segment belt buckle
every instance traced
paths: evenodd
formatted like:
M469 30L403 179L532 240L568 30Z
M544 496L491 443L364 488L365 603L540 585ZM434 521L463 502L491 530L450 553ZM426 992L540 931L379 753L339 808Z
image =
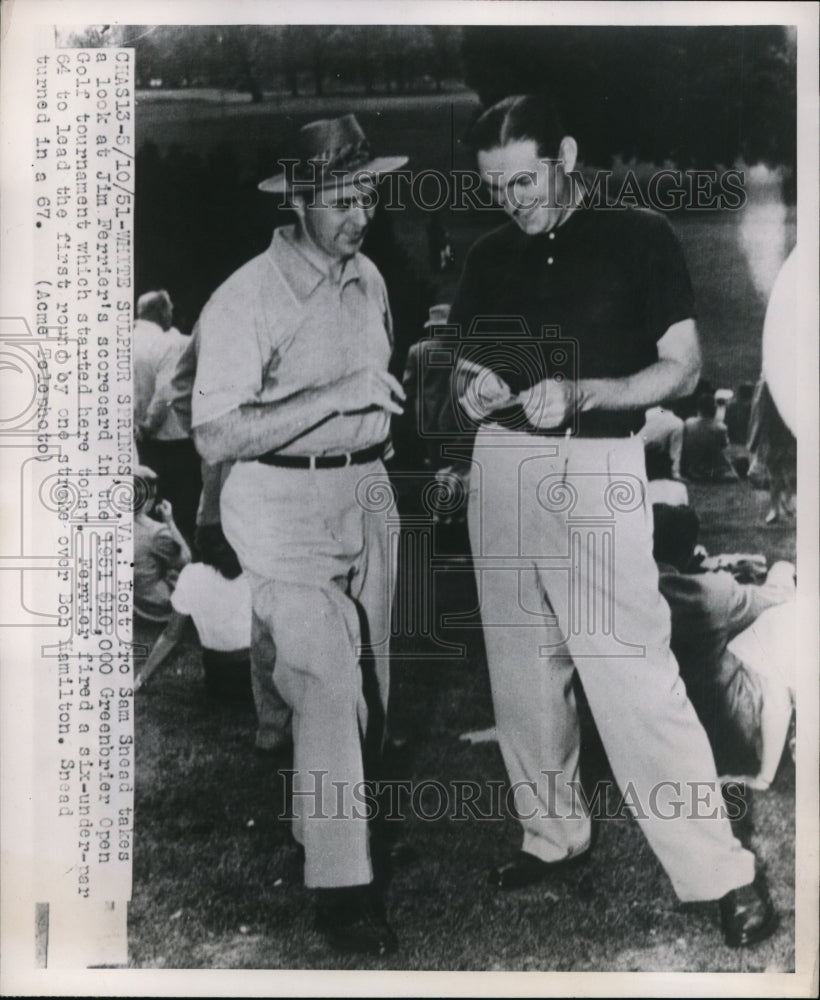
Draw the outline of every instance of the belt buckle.
M309 466L310 470L316 470L316 455L309 455Z
M344 467L349 467L352 463L352 453L345 453L345 460Z

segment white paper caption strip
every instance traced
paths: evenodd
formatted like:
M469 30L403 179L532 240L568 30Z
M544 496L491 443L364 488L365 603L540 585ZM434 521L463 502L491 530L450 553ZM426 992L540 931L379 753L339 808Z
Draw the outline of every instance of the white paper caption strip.
M45 943L42 939L43 906L39 912L40 952L47 966L123 965L127 960L126 903L131 893L134 787L133 676L131 637L134 484L131 475L133 456L131 353L133 285L134 141L133 50L98 49L45 51L36 58L34 168L34 326L28 347L37 364L35 453L20 457L20 482L30 517L22 532L24 551L38 558L42 568L26 586L40 621L37 634L34 754L37 803L38 898L49 903Z

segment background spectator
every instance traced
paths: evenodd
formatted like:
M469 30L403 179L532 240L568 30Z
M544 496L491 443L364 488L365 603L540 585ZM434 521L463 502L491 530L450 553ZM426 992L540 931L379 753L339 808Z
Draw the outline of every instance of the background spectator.
M135 414L140 460L155 470L159 478L160 490L171 503L181 531L190 544L193 540L201 487L200 460L190 436L190 428L175 406L173 380L180 358L187 352L191 340L171 325L173 307L167 291L145 293L138 301L138 323L147 324L135 332L135 370L138 353L141 376L136 381L142 387L135 397L139 399L138 410ZM152 389L149 401L143 409L143 395L150 385ZM146 320L145 316L157 316L157 321Z
M730 641L754 625L766 610L795 598L794 565L780 561L772 567L763 585L740 584L730 572L689 572L698 535L699 521L692 508L655 505L654 555L659 568L659 589L671 608L672 646L689 696L710 739L720 775L743 775L760 787L767 787L773 779L784 747L792 711L786 663L772 665L786 671L778 677L777 670L762 671L726 649Z
M165 333L171 328L173 309L170 297L165 290L148 292L140 296L137 303L137 318L134 325L133 336L134 418L138 448L142 458L141 443L142 433L141 429L156 388L157 375L165 355L173 345L173 339L166 339Z
M191 555L187 544L174 522L172 506L167 499L157 500L157 476L153 469L140 465L135 468L134 563L134 611L137 616L149 622L167 622L172 613L171 596L182 568L190 561ZM152 518L151 513L156 513L159 520Z
M682 463L685 474L693 479L702 480L734 480L738 478L729 460L726 452L729 442L726 426L716 418L717 406L713 393L702 393L697 400L697 416L688 418L685 422Z
M236 556L218 524L210 524L198 529L197 545L202 561L188 564L183 568L171 597L173 610L166 628L158 638L136 683L139 690L179 645L189 618L193 620L202 648L202 658L206 690L212 697L222 700L239 700L253 695L259 721L256 744L262 750L277 750L290 744L290 712L267 677L273 673L271 669L251 674L250 644L251 636L251 604L249 588ZM270 664L275 659L275 650L270 649Z

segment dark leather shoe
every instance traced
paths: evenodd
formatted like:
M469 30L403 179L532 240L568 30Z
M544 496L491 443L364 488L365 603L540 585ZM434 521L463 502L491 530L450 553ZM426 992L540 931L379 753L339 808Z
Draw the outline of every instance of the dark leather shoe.
M778 919L762 877L757 876L752 883L729 892L719 900L721 919L725 940L730 947L741 947L754 945L770 936L777 927Z
M504 890L517 889L542 882L550 878L577 869L588 862L589 851L554 862L546 862L525 851L520 851L512 860L491 870L489 874L489 883L496 888Z
M351 954L369 954L382 957L393 953L397 947L397 937L387 922L382 902L369 885L348 888L320 891L317 913L316 928L336 951Z

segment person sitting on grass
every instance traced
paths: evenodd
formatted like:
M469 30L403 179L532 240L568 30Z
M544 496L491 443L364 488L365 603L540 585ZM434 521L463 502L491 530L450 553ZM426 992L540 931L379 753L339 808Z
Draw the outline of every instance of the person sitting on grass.
M179 575L176 588L171 596L172 612L165 630L158 638L136 683L136 689L143 688L151 676L168 658L179 645L189 618L193 620L203 648L203 661L206 687L210 694L235 696L243 690L249 691L249 652L251 617L249 589L233 552L217 524L198 531L197 544L203 561L188 564Z
M718 481L737 480L738 476L730 462L727 453L729 442L727 428L717 417L717 406L714 394L706 392L699 395L697 402L697 416L690 417L685 422L682 461L684 475L695 480L707 480Z
M185 540L174 522L172 506L167 499L158 499L157 488L158 478L154 470L139 464L135 469L134 561L134 611L137 618L154 623L167 623L173 612L171 597L180 572L190 562L191 553Z
M693 508L656 504L654 508L654 556L659 568L659 588L671 611L671 643L688 696L708 734L721 780L739 780L758 790L768 788L776 773L788 734L793 710L795 565L784 561L773 564L763 585L741 584L730 571L691 572L700 522ZM765 624L774 613L771 629Z
M212 697L222 700L237 700L250 696L252 687L259 723L256 744L258 750L268 752L278 751L290 745L290 711L271 684L266 686L260 677L272 676L272 671L251 670L250 653L252 614L249 588L234 551L225 537L220 524L202 525L197 533L197 547L203 561L190 563L182 570L171 598L173 610L165 630L158 638L136 683L136 690L143 688L151 676L179 645L189 618L193 620L201 645L206 690ZM271 649L269 655L272 660L275 651Z

